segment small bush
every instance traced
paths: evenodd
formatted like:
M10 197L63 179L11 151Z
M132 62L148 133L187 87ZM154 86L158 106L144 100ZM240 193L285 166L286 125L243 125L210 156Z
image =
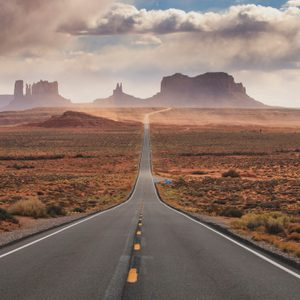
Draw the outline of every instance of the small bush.
M47 216L47 212L45 204L43 204L40 200L36 198L32 198L32 199L25 200L21 200L12 205L12 206L9 210L10 214L16 215L27 216L35 218L42 218Z
M243 215L244 214L242 210L235 208L227 208L223 210L222 210L220 214L222 216L236 218L241 218Z
M52 205L48 207L47 208L47 214L52 217L61 216L65 216L66 214L66 213L63 207L62 206L58 206Z
M300 224L290 224L288 230L289 233L299 233L300 235Z
M85 209L80 207L76 207L76 209L75 207L73 211L77 213L81 213L85 212Z
M265 225L266 231L269 234L276 235L284 232L284 228L282 224L278 221L274 219L275 220L268 220Z
M28 165L24 165L14 164L10 167L13 168L17 170L28 169L34 169L34 166Z
M0 208L0 221L7 221L15 223L18 223L18 220L14 218L11 214L4 209Z
M184 178L183 177L179 177L177 181L175 181L174 186L178 188L183 187L186 185L186 182Z
M291 240L300 241L300 233L294 232L292 232L292 233L288 235L288 239Z
M195 175L204 175L209 174L207 172L203 171L193 171L192 174Z
M225 177L235 178L239 178L240 176L240 174L236 171L232 169L228 171L223 173L222 176L222 177L227 178Z

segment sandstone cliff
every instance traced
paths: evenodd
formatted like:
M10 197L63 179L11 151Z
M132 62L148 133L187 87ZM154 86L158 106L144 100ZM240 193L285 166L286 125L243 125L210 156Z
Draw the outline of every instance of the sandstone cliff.
M66 99L59 94L58 86L58 82L39 81L39 82L31 84L26 84L25 91L24 95L24 84L23 80L17 80L15 83L14 94L14 98L5 109L8 110L17 110L28 109L38 107L66 107L72 105L71 101Z
M243 107L247 108L254 107L263 107L263 104L255 100L247 95L246 90L242 83L236 83L233 77L226 73L220 73L207 73L194 77L190 77L178 73L168 77L164 77L161 83L161 92L152 98L152 102L157 105L180 107Z
M220 72L221 73L207 73L195 77L191 77L178 73L168 77L164 77L161 83L161 91L153 97L146 99L138 99L123 92L122 85L118 84L112 95L108 98L95 100L94 105L105 107L205 107L216 108L229 107L252 108L264 107L264 104L255 100L246 94L246 90L242 83L236 83L233 77L229 74Z

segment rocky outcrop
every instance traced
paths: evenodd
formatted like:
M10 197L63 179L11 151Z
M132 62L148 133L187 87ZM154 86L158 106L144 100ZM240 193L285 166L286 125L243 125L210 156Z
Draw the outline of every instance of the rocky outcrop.
M25 96L24 93L24 84L23 80L18 80L15 84L14 94L14 98L12 102L4 109L9 110L15 110L28 109L36 107L64 107L69 106L73 103L59 95L58 82L39 81L39 82L31 84L26 84L25 89Z
M15 82L14 93L14 98L17 99L22 99L24 95L23 92L24 88L24 84L23 80L18 80Z
M97 99L94 101L94 105L98 107L143 107L148 105L147 100L140 99L133 96L127 94L123 91L123 87L122 83L117 83L116 87L113 91L113 95L107 98L101 99Z
M191 77L178 73L168 77L164 77L161 83L161 91L153 97L146 99L138 99L123 92L122 84L118 84L112 95L108 98L95 100L94 105L105 107L189 107L228 108L232 107L249 108L264 107L265 105L255 100L247 95L246 90L242 83L236 83L233 77L226 73L221 72L217 73L207 73L195 77Z
M39 123L32 124L28 124L28 126L48 128L98 128L104 130L118 130L130 128L138 126L138 123L120 122L105 118L101 117L94 116L89 114L75 111L66 111L61 115L57 116L53 116L49 119L43 122Z
M168 106L172 105L176 107L255 107L261 107L265 105L253 99L247 95L246 90L242 83L236 83L233 77L229 74L220 72L221 73L207 73L195 77L191 77L177 73L172 76L164 77L161 83L161 91L153 98L153 102L164 106Z
M14 95L0 95L0 110L1 110L6 106L12 101L14 100Z

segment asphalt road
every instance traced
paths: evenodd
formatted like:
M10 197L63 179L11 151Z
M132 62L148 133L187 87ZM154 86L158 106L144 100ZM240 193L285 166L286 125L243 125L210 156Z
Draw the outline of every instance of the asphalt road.
M299 272L263 254L235 242L167 207L158 199L152 179L151 168L148 124L146 117L145 135L139 175L135 189L129 201L115 208L70 225L35 236L0 250L0 299L73 299L236 299L300 299L300 279ZM137 283L127 283L128 270L132 267L137 268ZM141 251L132 251L137 228L141 233ZM142 216L141 226L138 225L140 213Z

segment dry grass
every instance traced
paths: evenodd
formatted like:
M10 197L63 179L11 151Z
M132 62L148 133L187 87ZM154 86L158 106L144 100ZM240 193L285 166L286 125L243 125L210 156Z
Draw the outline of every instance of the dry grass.
M85 129L81 130L66 129L62 130L17 128L0 128L0 208L8 210L20 201L37 198L46 205L47 216L69 215L75 213L91 212L101 210L121 202L127 197L134 183L137 174L142 138L142 126L119 131L106 131Z
M195 127L165 126L157 125L152 127L152 136L154 171L158 176L172 179L172 184L159 183L158 188L163 198L171 205L189 212L204 214L219 218L235 219L242 218L234 224L241 224L235 228L240 230L256 239L264 239L283 250L297 255L300 250L299 236L300 230L300 152L300 134L295 132L267 130L261 132L250 128L221 130L215 129L211 130L201 127Z
M12 205L9 209L9 213L13 214L14 215L27 216L35 218L42 218L47 217L47 212L46 205L43 203L37 198L32 198L25 200L21 200Z

